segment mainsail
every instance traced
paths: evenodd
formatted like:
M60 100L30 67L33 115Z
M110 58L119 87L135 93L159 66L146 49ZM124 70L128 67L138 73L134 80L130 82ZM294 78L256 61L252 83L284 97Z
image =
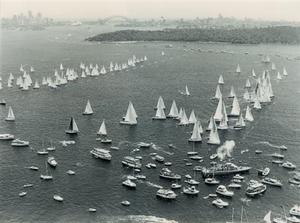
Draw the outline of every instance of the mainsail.
M188 120L184 107L182 110L182 116L181 116L179 125L188 125L189 124L189 120Z
M160 95L157 103L156 109L160 108L165 109L165 105L162 97Z
M194 124L193 131L191 138L190 137L189 141L197 142L201 142L202 140L201 134L199 130L199 123L197 120Z
M193 124L197 122L197 119L195 115L194 110L192 110L190 115L189 118L189 123Z
M106 136L107 135L106 124L105 125L105 120L103 120L100 127L98 132L96 133L99 135Z
M93 111L89 100L88 100L86 105L85 110L83 113L83 114L88 115L93 114Z
M245 120L250 122L254 121L254 120L253 116L251 112L251 108L248 106L247 106L245 118Z
M9 121L14 121L15 120L15 116L11 106L9 106L8 116L7 116L6 120Z
M223 85L224 84L224 80L222 75L220 75L218 80L218 84Z
M212 128L209 135L209 140L206 142L209 144L213 144L218 145L220 144L220 140L219 137L218 132L215 121L213 119L213 121L212 124L213 122Z
M173 118L175 118L179 116L178 111L178 110L175 100L173 100L170 110L169 115L168 113L168 117Z
M241 69L239 64L238 64L236 69L236 73L239 73L237 74L241 73Z
M230 93L228 97L231 98L236 97L236 94L233 86L231 86Z
M214 96L215 99L220 99L222 96L221 89L220 91L220 87L218 84L217 86L215 94L215 98Z
M232 109L230 113L230 116L239 116L240 112L240 108L239 103L237 97L234 97L232 105Z

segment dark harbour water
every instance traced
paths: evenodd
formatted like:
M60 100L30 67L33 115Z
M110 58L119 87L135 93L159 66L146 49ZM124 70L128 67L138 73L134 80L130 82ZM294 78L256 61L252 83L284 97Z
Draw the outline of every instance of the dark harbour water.
M267 211L281 212L281 205L288 210L295 204L300 202L300 188L289 185L287 181L292 172L270 163L271 158L267 155L280 150L276 146L284 145L289 148L285 153L286 159L300 166L300 61L289 59L300 55L300 46L266 45L235 45L219 43L177 43L147 42L114 44L99 44L81 41L86 37L102 31L111 31L111 27L87 28L89 27L50 28L43 31L1 31L1 74L4 87L0 92L0 97L5 98L8 104L0 107L0 133L11 133L22 139L30 141L32 148L12 148L8 142L0 142L0 222L123 222L169 222L173 221L190 223L199 222L223 222L230 220L232 207L236 210L238 220L242 204L247 212L248 222L261 222ZM170 183L157 177L162 164L156 169L142 168L142 173L147 176L147 182L138 182L136 191L127 190L121 184L126 175L132 172L121 167L121 159L126 155L141 155L143 165L151 161L149 153L156 152L173 163L171 169L182 175L192 174L192 166L185 166L186 152L192 150L192 145L187 142L192 126L178 128L173 120L159 121L152 121L151 118L155 113L153 109L160 94L164 99L168 111L173 99L189 113L193 109L200 118L204 127L217 104L209 99L214 95L218 75L223 74L225 82L222 92L227 95L232 84L240 97L244 91L244 84L253 67L258 75L266 68L261 62L260 53L268 54L280 70L285 66L289 74L287 78L279 82L275 81L276 76L272 72L272 81L275 97L272 103L253 113L255 120L242 131L229 130L220 134L221 141L234 140L236 144L232 156L238 161L251 165L254 169L269 166L271 170L271 175L282 180L284 185L281 189L270 186L264 195L245 203L240 199L245 198L246 183L240 190L236 190L228 208L219 210L211 205L211 199L202 199L217 188L205 185L200 175L199 196L194 198L180 194L175 202L166 202L156 198L157 185L168 187ZM7 80L9 71L18 77L20 64L33 65L36 71L31 77L41 77L52 74L60 64L78 69L80 61L101 65L108 65L110 61L119 62L125 61L134 54L139 57L146 55L149 60L133 69L95 78L80 79L56 90L43 87L39 90L21 91L16 88L7 89ZM92 158L89 152L94 146L107 147L94 140L102 119L106 120L108 134L113 140L113 145L121 147L119 151L112 151L113 159L109 164ZM52 152L59 164L55 170L50 170L54 178L53 182L44 182L38 177L43 170L46 157L37 155L35 150L40 149L42 145L42 140L55 142L56 151ZM71 139L63 132L67 127L70 116L74 116L80 129L80 134L73 138L77 144L66 147L60 146L59 141ZM129 99L133 102L139 118L137 127L120 126L119 121L126 111ZM203 165L209 165L209 155L215 152L217 146L208 146L205 141L194 148L204 157ZM158 150L146 149L132 154L137 142L155 142ZM90 100L95 113L89 117L81 115L88 98ZM8 105L12 106L16 116L16 123L5 122ZM33 182L34 188L27 188L28 195L20 199L18 193L23 190L22 185ZM188 84L192 96L185 98L177 92ZM53 201L52 196L56 193L61 194L65 199L63 203ZM253 170L244 176L248 179L257 179L257 172ZM40 166L40 172L34 172L23 167L34 165ZM239 76L234 75L234 71L239 62L243 73ZM132 206L124 207L119 203L123 200L129 200ZM76 171L76 176L70 176L65 173L70 169ZM257 149L263 150L264 155L258 156L253 152ZM97 208L97 213L87 213L89 207ZM247 104L240 98L240 105L244 111ZM230 179L221 177L221 182L226 185ZM232 51L232 54L220 53L221 50ZM176 145L175 149L167 148L170 143ZM166 44L173 44L173 48L165 48ZM232 101L226 99L226 106L230 105ZM198 47L206 52L198 52ZM161 57L162 50L167 54ZM248 148L249 152L240 153Z

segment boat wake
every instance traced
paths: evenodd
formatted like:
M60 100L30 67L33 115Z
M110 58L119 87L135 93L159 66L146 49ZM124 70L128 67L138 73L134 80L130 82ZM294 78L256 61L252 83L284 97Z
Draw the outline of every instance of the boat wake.
M177 221L173 220L169 220L165 218L162 218L154 216L138 215L130 215L126 216L119 216L111 217L109 221L106 222L113 223L129 222L134 223L178 223Z
M160 189L164 187L161 186L156 184L149 181L144 181L146 184L147 185L151 187L154 187Z
M267 141L261 141L259 142L254 143L256 144L260 144L267 145L274 148L282 149L286 149L288 148L284 145L276 145L271 143Z
M167 151L160 147L154 144L153 143L152 147L154 150L163 152L164 153L168 155L174 155L174 153L172 152Z

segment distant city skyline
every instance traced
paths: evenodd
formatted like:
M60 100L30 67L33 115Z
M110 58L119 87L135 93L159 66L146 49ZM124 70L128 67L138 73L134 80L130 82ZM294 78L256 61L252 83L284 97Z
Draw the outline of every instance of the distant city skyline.
M144 19L165 17L166 19L185 18L187 19L211 17L216 17L220 14L225 17L233 17L241 19L247 18L265 20L271 20L300 21L300 0L185 0L96 0L17 0L0 0L0 17L11 17L15 14L26 13L30 10L35 16L39 11L44 16L56 19L94 19L118 15L134 18Z

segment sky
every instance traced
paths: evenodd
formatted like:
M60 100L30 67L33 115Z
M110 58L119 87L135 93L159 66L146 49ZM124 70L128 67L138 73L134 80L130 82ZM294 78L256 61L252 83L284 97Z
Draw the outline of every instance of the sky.
M126 16L132 18L158 18L162 16L166 18L196 18L215 17L221 14L225 17L248 18L267 20L273 20L300 21L300 0L0 0L0 17L10 17L14 14L25 13L30 10L35 14L40 11L44 16L56 19L94 19L117 15Z

